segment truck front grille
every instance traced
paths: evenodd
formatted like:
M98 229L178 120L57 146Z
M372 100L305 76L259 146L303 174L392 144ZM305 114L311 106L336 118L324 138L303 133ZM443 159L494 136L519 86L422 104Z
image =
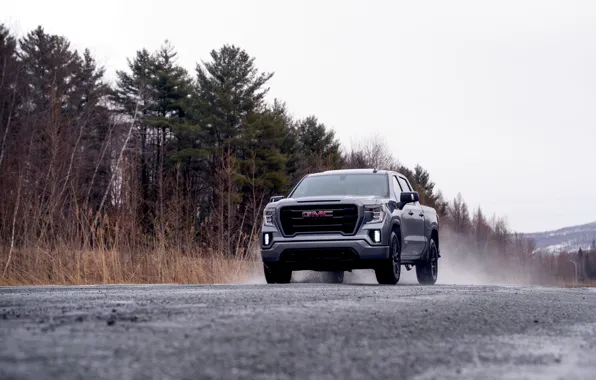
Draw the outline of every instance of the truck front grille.
M285 206L280 209L280 224L284 234L289 235L294 235L298 233L338 233L351 234L355 232L358 220L358 209L356 205L337 204L331 205L319 204L321 205L311 205Z

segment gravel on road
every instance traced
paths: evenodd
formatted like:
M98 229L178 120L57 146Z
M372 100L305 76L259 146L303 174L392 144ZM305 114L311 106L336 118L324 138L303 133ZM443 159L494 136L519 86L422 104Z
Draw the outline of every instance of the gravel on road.
M0 287L0 379L348 379L596 379L596 291L582 288L569 289L536 287L443 285L428 286L404 285L294 283L283 285L132 285L57 287Z

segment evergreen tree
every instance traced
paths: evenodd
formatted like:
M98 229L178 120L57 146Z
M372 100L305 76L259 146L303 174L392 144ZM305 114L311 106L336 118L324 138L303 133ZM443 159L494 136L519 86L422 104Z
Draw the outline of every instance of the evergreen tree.
M193 149L192 153L207 156L206 171L203 177L208 182L203 196L201 209L213 214L211 228L216 229L216 234L227 252L231 253L233 247L238 247L237 227L244 231L244 226L235 226L237 219L243 220L248 211L247 198L238 194L246 183L246 178L252 178L260 172L266 172L267 168L272 169L269 177L261 178L265 183L274 187L285 182L285 178L275 178L278 172L276 168L285 164L285 157L279 153L279 147L282 142L278 138L280 125L269 117L262 117L266 110L264 98L269 90L265 86L273 74L259 72L254 63L254 59L244 50L232 45L225 45L219 49L211 51L211 61L196 66L197 77L192 106L192 123L199 126L201 144ZM240 212L243 216L236 218L235 212ZM278 119L283 114L277 110ZM262 144L277 144L267 147ZM246 165L250 161L254 165Z
M171 137L171 132L179 125L183 124L191 88L191 80L186 70L176 64L176 53L171 45L167 41L155 55L152 68L154 79L152 86L152 92L155 97L155 116L149 118L148 122L153 128L157 129L156 133L158 150L158 166L156 175L158 192L159 215L161 236L165 235L165 212L164 205L166 196L165 192L166 162L166 148Z
M257 174L263 181L263 186L269 190L268 193L277 192L282 192L286 187L288 180L288 176L286 171L287 155L281 152L281 148L288 134L288 130L282 119L278 118L273 110L266 110L262 112L249 115L246 119L245 130L243 136L244 143L242 147L246 154L241 158L246 162L243 166L243 173Z
M342 158L340 152L340 143L335 137L335 131L327 129L325 125L319 122L315 116L310 116L298 122L296 129L298 144L298 155L300 177L306 174L323 170L336 169L342 167Z
M247 156L247 152L243 150L243 138L246 134L246 118L250 115L257 114L264 109L264 98L268 91L265 86L272 76L272 73L262 73L255 67L254 58L249 56L247 52L233 45L225 45L218 50L211 51L211 61L197 65L196 70L197 75L192 104L192 124L200 126L200 136L201 144L191 151L194 155L207 157L207 161L205 166L206 172L203 177L209 185L207 190L212 190L204 193L203 208L209 207L218 195L214 190L217 169L222 167L223 152L228 152L235 157L242 158Z
M99 66L87 48L84 52L81 64L74 76L73 89L69 96L70 111L80 128L80 153L76 158L81 159L81 154L84 154L85 159L80 161L80 170L77 176L83 189L84 203L84 209L96 210L107 187L111 171L110 162L110 155L106 148L109 144L111 128L110 112L106 105L110 91L109 87L104 81L105 68Z
M211 51L212 62L204 62L196 67L197 77L197 83L195 92L198 121L205 132L204 137L215 150L220 149L227 143L231 148L240 134L245 116L260 111L264 104L264 98L269 89L264 87L274 73L260 73L254 63L254 58L249 56L247 52L233 45L224 45L221 49Z
M0 234L4 233L4 228L10 226L10 213L14 208L14 190L18 186L15 182L14 176L8 176L6 173L14 170L10 168L9 162L11 158L7 151L12 149L13 146L18 144L18 135L16 125L17 121L17 111L21 106L22 88L17 63L17 56L16 51L17 43L15 38L3 24L0 24L0 194L4 194L0 198Z
M76 52L70 50L70 43L62 36L46 34L43 28L40 26L28 34L20 41L20 50L19 54L21 63L24 70L25 79L28 84L27 94L29 104L39 112L49 112L55 123L57 119L67 106L66 101L69 90L73 87L74 76L80 64L80 57Z
M413 175L413 183L415 183L418 191L419 191L422 202L427 205L436 209L437 205L437 197L434 193L434 189L435 185L430 179L429 173L419 165L416 165Z
M23 71L22 78L27 84L24 101L28 104L26 112L32 122L23 123L21 132L29 136L34 135L38 138L30 141L35 144L32 148L35 153L31 158L30 175L39 186L34 192L40 203L38 211L42 213L52 213L64 199L65 189L68 185L63 181L70 181L73 168L73 151L80 149L81 129L85 122L79 114L79 104L72 95L77 89L78 80L77 75L82 71L82 61L77 52L70 50L70 42L64 37L45 33L44 29L40 26L25 36L20 42L19 59ZM45 220L52 220L51 216Z
M127 59L129 72L118 70L116 73L117 77L116 88L113 93L112 98L119 107L119 111L132 117L137 106L143 115L149 114L155 107L155 97L152 86L154 82L154 58L147 49L142 49L137 51L134 59Z
M10 138L15 142L10 155L14 170L18 172L17 184L27 184L19 193L23 206L22 213L28 215L27 225L30 231L36 231L39 240L56 238L59 228L69 231L63 238L71 238L79 233L84 223L82 215L78 213L79 221L73 218L81 209L85 209L89 198L93 204L98 194L106 191L106 173L110 167L109 156L103 161L99 159L109 126L109 112L105 105L108 87L102 82L103 70L98 67L88 50L81 57L77 51L70 48L70 43L65 37L47 34L42 27L37 27L19 41L18 58L15 63L19 68L13 79L13 99L18 98L18 106L11 108L15 131Z
M268 108L275 122L279 124L282 131L283 139L279 147L280 153L284 154L287 158L285 169L288 178L288 182L285 189L282 190L283 193L289 192L294 185L300 180L298 171L300 162L299 161L298 148L299 150L296 124L292 117L290 116L285 103L278 100L279 99L274 99L273 105Z
M155 75L155 59L145 48L136 52L134 59L128 59L128 68L130 72L122 71L116 71L117 78L116 87L112 94L112 99L118 107L117 111L125 115L128 119L137 118L136 124L138 140L136 144L138 151L137 153L140 165L140 190L141 206L139 210L143 228L146 231L150 230L154 220L155 184L154 176L152 171L155 155L154 156L155 137L149 124L149 119L156 116L156 96L154 91Z
M129 61L129 72L118 71L117 88L112 97L120 107L120 111L132 118L137 107L142 111L137 115L140 138L141 184L143 204L142 211L148 228L155 219L159 220L160 232L164 234L164 203L167 196L164 183L167 175L167 171L173 168L173 162L167 152L167 145L173 145L172 149L180 150L180 140L186 137L183 126L186 122L186 113L191 87L191 80L186 71L175 62L177 54L168 40L156 53L151 54L145 49L138 51L135 58ZM179 131L180 135L174 138Z
M17 56L16 51L17 43L15 37L11 35L10 31L2 24L0 24L0 145L0 155L6 140L4 137L10 114L15 112L17 104L16 96L21 94L15 91L15 84L18 84L17 69Z
M288 156L280 151L287 137L288 130L284 120L272 108L263 112L252 114L246 118L242 149L244 153L241 159L239 171L241 179L241 186L243 197L239 210L242 215L249 214L242 229L244 233L252 238L259 231L261 220L262 210L270 196L283 193L288 187L289 177L286 168Z

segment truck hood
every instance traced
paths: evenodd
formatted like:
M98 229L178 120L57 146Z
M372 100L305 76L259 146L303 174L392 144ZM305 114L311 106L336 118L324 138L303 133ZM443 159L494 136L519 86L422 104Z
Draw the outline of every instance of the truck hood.
M382 203L387 200L383 197L373 196L315 196L311 197L291 198L286 198L274 203L269 205L271 206L275 205L274 207L282 206L288 204L318 203L352 202L361 203L365 205L373 205Z

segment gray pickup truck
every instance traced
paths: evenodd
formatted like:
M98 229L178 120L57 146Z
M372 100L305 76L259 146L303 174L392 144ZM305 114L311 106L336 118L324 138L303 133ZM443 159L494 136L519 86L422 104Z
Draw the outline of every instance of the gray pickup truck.
M293 271L308 270L330 272L335 282L342 282L344 272L359 269L374 269L379 284L395 284L399 282L402 264L408 270L415 266L419 284L433 285L437 280L440 253L438 216L434 209L420 204L418 193L414 191L406 177L397 172L371 169L351 169L327 171L306 176L296 185L287 198L280 196L272 197L264 211L261 235L261 254L267 283L289 283Z

